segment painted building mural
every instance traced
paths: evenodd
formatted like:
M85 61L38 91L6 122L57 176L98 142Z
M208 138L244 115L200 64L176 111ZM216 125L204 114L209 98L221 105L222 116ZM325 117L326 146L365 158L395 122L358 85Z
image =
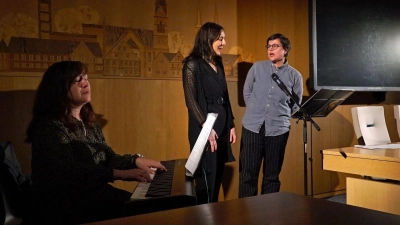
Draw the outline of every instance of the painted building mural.
M30 7L30 11L37 9L37 18L21 12L8 12L4 7L0 14L0 73L44 72L52 63L65 60L79 60L88 65L91 75L118 77L181 78L182 61L191 49L195 34L202 23L202 0L190 2L197 7L197 14L192 23L192 28L183 28L179 30L171 31L172 22L179 23L179 16L177 12L173 12L172 17L168 5L168 1L175 3L179 0L135 0L137 6L153 4L153 11L139 12L137 17L133 15L121 16L122 23L115 25L110 18L117 17L102 15L101 11L106 14L118 7L123 7L124 1L95 1L83 0L78 3L91 3L91 6L85 5L80 5L75 8L63 6L62 0L34 0L18 1L6 0L8 5L23 4L21 3L37 4L34 8ZM233 43L229 50L224 48L222 55L226 76L237 76L238 63L245 62L253 62L251 54L244 51ZM228 31L225 25L219 22L217 0L208 2L205 12L209 14L211 8L213 11L213 19L205 20L220 23L225 29L229 43ZM146 16L147 20L146 27L135 28L130 25ZM187 32L190 30L190 41L185 40L183 33ZM221 4L227 4L233 0L221 0ZM150 23L149 16L152 20L152 27L148 25ZM103 10L95 10L96 6ZM28 11L21 6L22 11Z

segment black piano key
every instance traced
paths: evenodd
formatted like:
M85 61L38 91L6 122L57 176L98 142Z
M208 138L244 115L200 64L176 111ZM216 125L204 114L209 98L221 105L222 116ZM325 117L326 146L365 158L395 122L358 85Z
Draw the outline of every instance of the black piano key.
M168 179L163 177L170 177L173 183L164 189L165 184L159 185L163 187L157 190L160 192L153 194L149 194L150 198L145 196L149 188L152 183L144 185L139 183L140 188L136 188L133 192L131 199L126 205L126 211L133 212L137 215L145 213L156 212L164 210L179 208L196 205L196 198L194 186L194 181L191 177L187 177L185 165L188 159L178 159L171 162L161 162L173 175L168 174L158 175L158 170L155 175L159 176L161 178L156 178L154 184L157 183L157 179L164 180L169 183ZM171 169L169 163L173 165ZM145 191L142 187L146 186Z
M156 171L156 173L151 183L145 196L146 197L155 197L166 196L171 194L172 182L174 173L175 161L176 160L172 160L170 161L162 161L161 163L166 167L167 171Z

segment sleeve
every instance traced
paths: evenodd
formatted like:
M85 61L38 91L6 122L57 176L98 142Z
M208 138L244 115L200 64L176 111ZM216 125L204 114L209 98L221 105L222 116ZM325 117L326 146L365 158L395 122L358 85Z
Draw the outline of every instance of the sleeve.
M188 109L190 115L194 116L200 127L206 120L206 116L202 111L198 101L197 91L198 91L196 87L197 87L201 84L196 84L197 78L196 76L201 76L198 74L196 74L196 62L192 60L188 60L184 65L182 73L183 88L184 90L185 102Z
M114 169L123 170L131 169L133 168L137 168L137 166L133 164L132 165L133 156L132 154L128 154L120 155L114 152L110 146L107 143L100 127L97 123L95 126L95 132L101 142L101 145L104 146L104 150L106 155L106 157L110 163L109 165Z
M228 125L230 129L231 128L235 127L234 121L235 117L234 118L233 111L231 106L231 102L230 102L228 90L227 91L228 104L230 116L230 121Z
M292 89L293 97L296 98L298 104L301 105L302 98L303 94L303 78L301 74L297 71L296 72L294 78L294 84ZM299 106L296 104L294 102L291 108L292 109L292 113L294 113L299 110Z
M246 106L248 101L252 93L253 87L253 85L255 81L256 71L255 65L254 63L248 72L245 81L243 89L243 95Z
M113 170L112 166L106 166L102 163L96 164L93 157L93 152L81 150L86 146L85 141L74 140L66 127L59 121L55 121L43 123L37 127L32 145L32 171L36 172L31 174L33 178L37 177L43 180L49 180L60 185L85 190L91 190L103 186L109 182L113 182ZM101 150L96 156L100 158L105 158ZM104 148L100 144L96 144L97 148L95 150ZM106 155L111 153L106 153Z

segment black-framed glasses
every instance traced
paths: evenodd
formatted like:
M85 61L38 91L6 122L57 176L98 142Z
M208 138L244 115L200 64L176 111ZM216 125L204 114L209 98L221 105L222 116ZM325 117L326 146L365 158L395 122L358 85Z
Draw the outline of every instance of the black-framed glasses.
M279 47L281 47L281 46L277 44L273 44L271 45L267 45L266 48L271 50L275 50Z

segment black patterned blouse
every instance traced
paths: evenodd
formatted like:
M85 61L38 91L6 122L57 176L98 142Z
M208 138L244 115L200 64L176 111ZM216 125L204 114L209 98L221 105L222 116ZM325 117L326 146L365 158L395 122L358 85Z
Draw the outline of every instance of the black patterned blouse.
M98 123L91 127L83 124L79 119L75 121L78 127L76 131L69 130L61 121L52 119L45 119L37 123L32 141L32 205L30 217L31 221L44 220L71 223L78 223L99 219L99 212L113 205L108 202L122 203L128 200L131 193L113 187L108 183L113 181L113 168L121 170L135 168L132 164L132 155L117 155L106 142L101 129ZM116 211L118 206L113 206Z

